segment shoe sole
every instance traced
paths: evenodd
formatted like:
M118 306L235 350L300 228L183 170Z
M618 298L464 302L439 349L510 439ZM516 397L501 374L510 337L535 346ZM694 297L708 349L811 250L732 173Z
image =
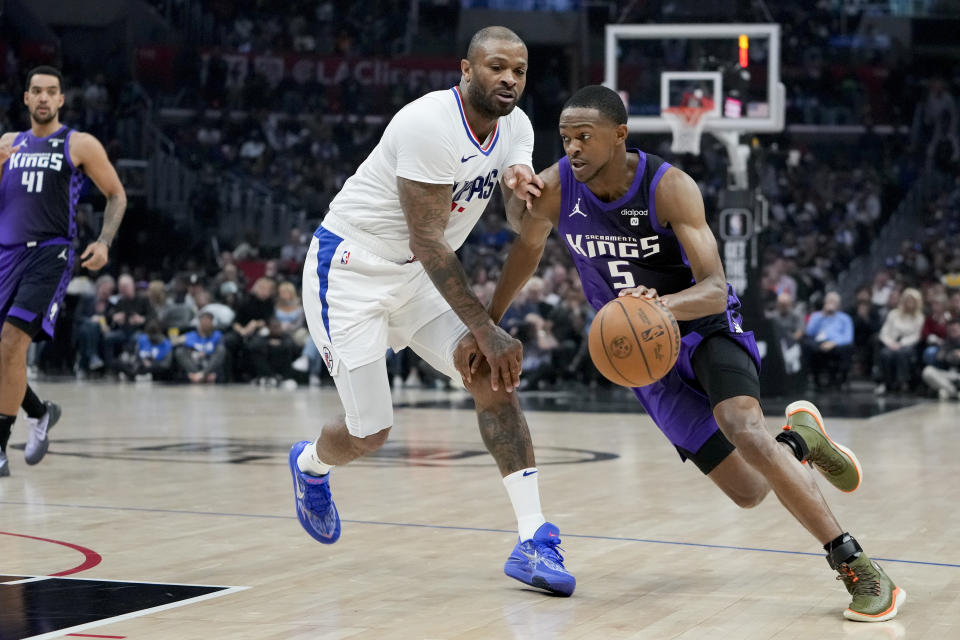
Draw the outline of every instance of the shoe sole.
M886 611L876 614L866 614L854 611L848 608L843 613L845 618L853 621L862 622L880 622L892 619L898 614L900 608L907 599L907 592L895 586L891 605Z
M852 489L838 489L847 493L851 493L857 490L862 483L863 475L863 470L855 454L849 449L837 443L831 439L824 428L822 416L816 406L809 402L804 400L800 400L794 402L787 406L785 413L787 421L793 415L800 412L806 412L813 416L818 426L821 433L833 447L846 456L854 466L857 472L858 482Z
M544 590L554 595L566 597L571 596L576 587L576 579L568 573L569 581L573 584L564 584L554 585L542 573L527 571L526 560L511 554L504 566L505 575L529 586Z
M566 597L571 596L573 592L571 591L557 589L552 587L548 581L544 578L538 576L533 578L532 582L532 586L545 590L555 595Z
M49 433L52 428L60 419L62 412L60 406L55 403L49 401L44 403L50 416L47 428L47 436L43 441L39 449L39 455L35 451L33 456L27 457L25 452L25 460L26 464L32 466L38 464L45 456L49 447Z
M554 595L566 597L570 597L575 589L575 584L572 589L564 589L553 587L547 579L538 575L528 579L514 575L505 571L506 575L520 582L525 585L530 586L544 590Z

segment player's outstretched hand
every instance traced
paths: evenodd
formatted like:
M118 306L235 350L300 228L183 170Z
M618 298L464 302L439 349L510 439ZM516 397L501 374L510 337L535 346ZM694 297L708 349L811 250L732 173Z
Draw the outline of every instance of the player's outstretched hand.
M495 392L502 386L507 392L511 392L519 386L519 379L522 366L522 343L512 337L505 331L497 325L491 323L473 332L480 350L490 366L490 377L491 387Z
M466 384L472 383L472 377L479 369L479 367L483 360L483 354L479 347L476 337L472 333L468 332L460 341L454 351L454 365Z
M81 256L81 266L92 271L96 271L102 268L108 262L108 248L106 244L100 241L96 241L88 245Z
M528 209L532 207L532 201L541 195L541 191L544 186L543 180L526 165L512 165L506 169L504 176L504 180L506 184L513 192L515 196L525 201Z

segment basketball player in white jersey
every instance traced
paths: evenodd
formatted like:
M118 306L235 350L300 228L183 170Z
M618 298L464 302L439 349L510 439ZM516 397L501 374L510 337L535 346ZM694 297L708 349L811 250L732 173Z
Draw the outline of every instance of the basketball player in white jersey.
M498 183L509 201L515 190L535 193L538 180L532 170L533 127L517 104L526 84L527 50L522 40L507 28L490 26L474 34L462 63L460 85L426 95L402 108L388 125L379 143L341 190L314 236L304 267L303 302L310 331L334 379L346 414L327 423L317 440L297 442L289 454L299 521L310 536L327 545L340 537L340 519L330 493L330 470L382 447L394 423L385 352L409 346L437 370L459 378L452 356L462 336L472 332L485 359L482 373L466 383L475 400L482 438L498 465L518 520L519 540L505 566L506 574L530 585L563 595L572 594L576 580L563 566L558 529L542 516L532 441L516 397L523 346L496 325L475 295L455 253L478 221Z

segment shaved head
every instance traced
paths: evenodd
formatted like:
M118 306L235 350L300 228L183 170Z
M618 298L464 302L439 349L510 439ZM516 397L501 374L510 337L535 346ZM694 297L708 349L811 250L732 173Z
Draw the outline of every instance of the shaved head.
M490 26L482 29L475 33L471 39L468 48L466 57L469 61L474 62L480 49L484 48L488 41L496 40L525 46L523 40L514 32L506 27L498 26Z

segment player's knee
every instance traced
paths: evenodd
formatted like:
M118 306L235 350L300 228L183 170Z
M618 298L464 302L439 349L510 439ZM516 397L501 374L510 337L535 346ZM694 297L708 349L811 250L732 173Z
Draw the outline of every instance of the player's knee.
M5 328L3 332L3 337L0 341L0 366L7 367L25 363L26 353L30 343L29 337L21 331L11 332Z
M737 447L742 451L745 458L750 462L754 464L762 461L773 460L776 456L777 446L774 439L765 430L765 425L757 425L756 427L744 431L737 439Z
M714 408L714 414L724 433L749 463L756 465L776 456L776 443L767 430L766 423L756 400L752 398L738 397L723 401Z
M485 361L478 372L473 374L472 379L469 383L464 381L465 386L471 394L478 409L491 408L511 404L513 400L514 393L509 393L501 387L497 390L493 390L491 386L490 370Z
M741 451L734 450L708 475L717 485L738 507L746 509L752 508L760 504L769 492L770 486L764 475L747 462Z
M758 499L754 499L750 497L746 496L738 496L736 497L731 497L736 505L740 508L745 509L750 509L759 505L763 498Z
M749 420L749 426L741 429L733 440L735 445L741 452L746 461L755 467L762 467L777 460L778 447L773 437L767 432L765 423Z
M753 501L750 496L739 493L732 493L728 492L727 495L737 506L744 509L748 509L756 506L760 501Z
M391 427L388 426L378 432L362 437L351 436L351 441L355 449L362 454L368 454L379 450L387 441Z
M761 504L769 492L769 486L765 484L764 485L755 487L743 488L734 495L728 495L737 506L744 509L751 509Z

